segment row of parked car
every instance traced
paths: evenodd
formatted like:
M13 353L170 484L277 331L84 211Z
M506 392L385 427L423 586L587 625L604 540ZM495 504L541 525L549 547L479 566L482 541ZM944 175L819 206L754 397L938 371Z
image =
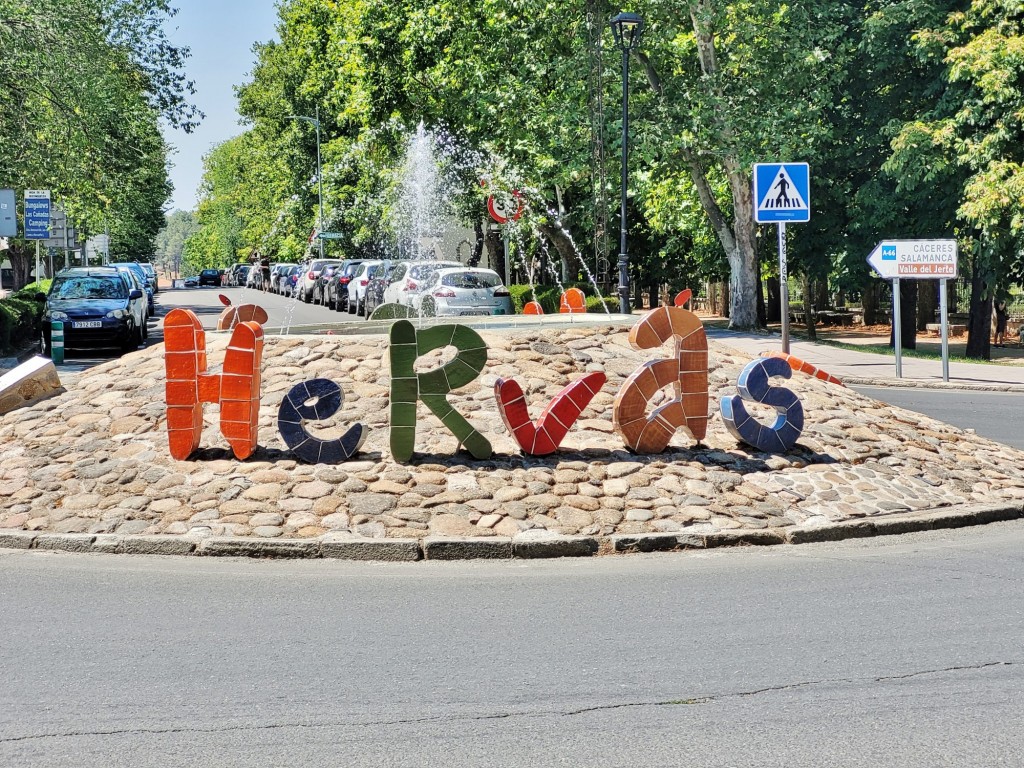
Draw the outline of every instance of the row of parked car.
M207 270L200 274L198 284L240 286L265 291L369 318L377 307L385 303L395 303L411 308L415 313L431 316L504 315L513 313L511 296L494 270L467 267L457 261L428 261L349 259L314 259L303 264L278 263L269 266L269 280L260 267L239 263L226 270Z
M42 344L47 356L52 352L52 322L63 322L64 346L68 348L116 347L124 351L136 350L149 336L148 324L156 315L154 295L159 292L155 270L148 263L126 262L94 267L79 267L62 270L54 277L48 294L39 293L36 298L44 303Z
M425 315L500 315L513 313L511 297L497 273L488 269L466 267L458 261L401 261L353 259L347 260L315 259L303 265L279 264L272 267L268 291L368 318L377 307L385 303L401 304Z

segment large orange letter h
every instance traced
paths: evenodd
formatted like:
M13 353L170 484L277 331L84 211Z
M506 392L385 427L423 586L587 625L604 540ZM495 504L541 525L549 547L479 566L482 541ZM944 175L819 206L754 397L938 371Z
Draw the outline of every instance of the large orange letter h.
M219 403L221 408L220 422L221 432L228 441L236 458L245 460L254 452L257 443L263 337L262 327L256 322L243 322L234 327L221 374L207 373L205 333L197 316L189 310L177 308L168 313L164 322L167 414L170 451L175 460L185 460L200 446L203 423L202 403Z

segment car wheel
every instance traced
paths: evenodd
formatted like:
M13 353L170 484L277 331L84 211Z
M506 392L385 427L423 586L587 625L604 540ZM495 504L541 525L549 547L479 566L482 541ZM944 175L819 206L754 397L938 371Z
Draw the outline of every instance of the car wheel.
M350 298L347 303L347 309L349 314L359 314L359 310L358 301L354 302Z
M52 348L51 339L47 338L45 334L41 334L41 346L42 352L45 357L52 357Z
M148 323L144 323L141 330L142 339L144 340L148 339L149 335L148 327Z
M129 333L126 341L121 346L122 352L126 353L137 349L142 344L141 329L136 326L133 326Z
M420 304L420 316L427 317L436 317L436 301L431 297L425 297Z

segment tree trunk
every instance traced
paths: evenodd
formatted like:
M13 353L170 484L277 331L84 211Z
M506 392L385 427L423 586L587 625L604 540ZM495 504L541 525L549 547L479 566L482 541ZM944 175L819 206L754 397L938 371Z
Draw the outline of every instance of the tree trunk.
M478 267L482 256L485 242L484 233L484 222L478 218L474 223L475 241L470 258L466 265L470 267Z
M991 359L991 346L992 292L988 283L975 267L972 272L970 308L968 324L968 338L966 350L966 357L986 360Z
M804 315L808 338L812 340L816 339L816 330L814 313L812 308L813 300L812 281L807 274L802 274L800 279L802 291L804 308Z
M486 231L485 242L489 262L492 269L504 280L506 276L504 247L499 231L488 226Z
M831 305L828 289L828 282L827 277L814 281L815 297L815 307L816 311L826 311Z
M900 309L901 345L903 349L916 349L917 329L916 323L917 295L917 282L910 280L900 280ZM895 327L891 327L890 332L890 347L894 348Z
M568 276L575 274L578 270L576 249L569 235L563 227L555 226L548 224L539 224L538 228L554 247L560 258L561 264L561 278L563 282L568 282Z
M31 272L33 268L34 250L30 250L26 247L16 245L9 248L7 255L12 267L13 291L19 290L27 285L31 282Z
M873 326L878 324L878 300L879 288L882 282L875 280L871 280L865 288L862 294L863 323L868 326Z
M916 327L918 331L927 331L926 325L935 322L935 312L938 306L938 281L934 280L923 280L918 282L918 305L917 322Z
M767 298L765 309L766 318L766 322L770 323L781 322L781 297L780 286L778 277L769 277L766 282Z
M757 271L756 277L757 287L757 311L759 327L767 327L767 313L763 289L763 284L760 260L759 258L756 263Z

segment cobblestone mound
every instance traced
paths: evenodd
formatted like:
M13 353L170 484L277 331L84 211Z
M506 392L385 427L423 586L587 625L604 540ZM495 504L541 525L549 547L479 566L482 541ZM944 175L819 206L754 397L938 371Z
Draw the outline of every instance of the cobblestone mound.
M265 350L259 450L245 463L234 460L217 428L218 407L206 406L203 448L186 462L172 461L167 447L162 347L156 346L83 373L71 391L0 417L0 528L50 532L307 538L343 531L370 538L418 538L426 536L513 536L533 528L566 534L712 533L733 529L789 529L959 505L1024 500L1024 454L950 425L877 402L850 390L796 373L787 385L803 399L807 424L796 449L785 455L760 454L736 443L717 414L717 397L735 393L736 376L748 359L712 341L710 353L711 422L705 444L697 447L681 432L664 455L640 456L629 453L612 429L611 404L621 383L639 364L658 355L630 349L626 333L615 328L583 328L482 333L491 350L482 377L451 396L452 404L490 439L496 452L489 461L476 461L457 450L455 438L421 405L415 458L410 464L395 463L388 450L388 366L385 336L268 337ZM515 376L523 385L534 417L569 380L598 369L608 375L608 384L585 411L556 454L543 458L524 457L503 427L493 397L495 378ZM345 390L345 405L335 420L312 428L321 437L337 436L358 420L371 430L361 450L350 462L334 466L301 464L288 452L276 428L278 404L293 385L317 377L334 378ZM226 337L210 336L211 369L223 358ZM438 364L443 350L417 364L423 370Z

